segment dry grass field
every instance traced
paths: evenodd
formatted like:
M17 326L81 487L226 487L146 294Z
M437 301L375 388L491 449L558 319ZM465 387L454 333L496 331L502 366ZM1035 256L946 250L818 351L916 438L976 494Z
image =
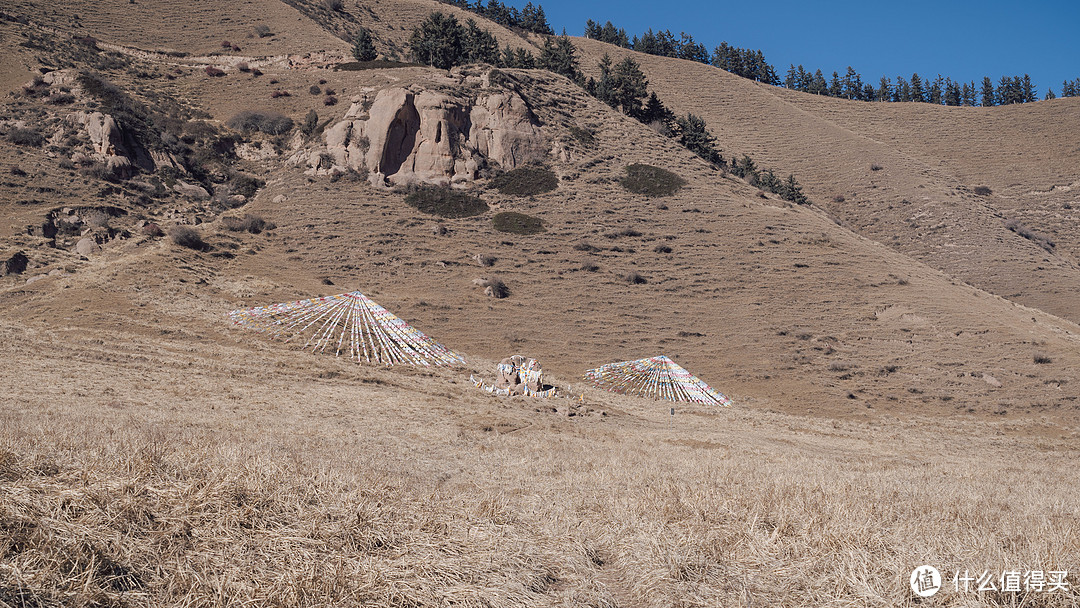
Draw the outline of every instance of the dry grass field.
M815 206L794 206L724 173L546 71L503 70L535 114L558 185L553 191L515 196L479 180L472 188L491 208L478 216L443 220L406 205L404 191L372 187L366 180L308 174L285 160L304 139L245 134L246 154L227 163L207 154L207 181L224 190L241 173L265 184L237 210L139 182L101 180L91 164L67 160L86 142L64 117L87 106L22 89L30 74L50 61L113 62L97 69L139 104L167 109L194 147L244 109L340 121L354 100L392 86L476 95L466 77L487 67L447 73L417 66L335 72L356 22L372 28L381 52L401 46L434 2L345 2L340 12L315 2L254 0L240 8L218 1L199 3L186 32L148 24L180 21L181 3L15 3L3 11L31 21L0 21L3 85L0 154L0 261L25 251L27 270L0 278L0 606L911 606L1080 606L1080 522L1076 513L1080 367L1075 226L1066 205L1077 192L1075 99L983 110L852 103L759 86L710 67L636 55L665 104L704 116L727 156L744 153L802 181ZM458 369L377 368L294 349L228 323L230 309L359 290L469 359ZM580 378L585 368L664 353L733 399L731 409L658 403L591 390ZM492 376L496 360L517 352L537 357L566 398L498 398L474 388L469 375ZM954 575L1017 570L1070 571L1067 591L953 591ZM685 185L659 199L629 192L620 181L636 162L671 170ZM922 601L908 587L908 574L919 564L936 565L947 581L941 594ZM206 245L195 251L141 227L143 222L196 229ZM500 212L524 213L543 222L536 235L497 231L492 220ZM70 212L97 219L48 239L39 227ZM1010 218L1054 237L1048 252L1004 226ZM248 213L274 225L256 234L233 230L226 219ZM93 55L42 26L114 44ZM611 47L576 38L586 72ZM503 280L510 297L490 298L473 281L479 277ZM15 143L13 129L39 129L48 140L39 146ZM511 46L530 44L517 34L477 20ZM265 22L276 35L248 40L237 34ZM311 86L334 90L342 103L328 106ZM75 252L84 234L101 238L99 247ZM242 50L214 48L226 36Z

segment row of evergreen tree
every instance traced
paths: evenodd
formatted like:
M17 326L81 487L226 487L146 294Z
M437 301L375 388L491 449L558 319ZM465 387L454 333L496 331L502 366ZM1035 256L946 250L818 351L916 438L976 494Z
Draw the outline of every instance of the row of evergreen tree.
M500 52L495 38L470 19L463 25L452 15L433 11L425 21L414 29L409 42L411 56L416 61L444 69L463 64L484 62L501 67L524 68L540 68L565 76L608 105L652 127L662 134L675 139L682 145L717 168L726 168L727 164L702 118L688 113L686 117L678 117L661 102L655 92L649 93L647 78L633 58L627 57L615 65L607 54L599 63L600 79L584 78L579 66L574 45L566 35L546 37L538 58L523 48L513 49L507 46ZM747 156L743 165L732 165L732 170L756 186L776 193L788 200L801 204L808 203L793 175L782 181L771 172L760 173ZM358 38L357 48L362 44Z
M467 10L506 27L522 29L526 31L544 35L555 35L547 21L543 8L538 3L535 7L530 1L520 10L515 7L503 3L498 0L488 0L485 5L484 0L477 0L474 5L468 0L439 0L443 3Z
M615 26L609 21L602 25L590 19L586 22L585 37L654 55L690 60L716 66L743 77L775 85L781 84L773 67L768 63L760 50L745 49L732 46L725 42L715 48L711 56L704 45L694 40L692 35L683 32L677 37L669 30L653 32L651 28L639 37L629 38L625 30Z
M901 76L895 82L883 76L877 85L862 82L861 77L850 65L844 77L834 71L830 81L819 69L812 73L801 66L791 66L785 79L781 81L772 65L767 62L762 51L731 46L725 41L715 48L711 56L692 36L684 32L677 37L668 30L654 33L651 28L640 37L630 38L623 28L618 28L609 21L602 25L590 19L585 23L585 37L654 55L691 60L713 65L742 77L769 84L821 95L867 101L916 102L955 106L966 105L994 106L1035 101L1039 98L1029 75L1001 77L997 84L985 76L978 88L974 81L963 83L938 75L933 81L913 74L910 80ZM1080 96L1080 78L1073 81L1064 81L1062 88L1062 96ZM1056 97L1052 89L1047 91L1045 98L1052 99Z
M831 80L826 80L820 69L812 74L800 65L790 67L784 81L784 87L809 93L863 101L918 102L951 106L990 106L1032 102L1038 99L1029 75L1008 77L1003 75L996 87L990 77L984 77L979 87L974 81L961 83L939 75L933 80L921 78L916 72L909 80L899 75L895 81L883 76L876 85L862 82L861 75L849 66L844 77L833 71ZM1047 98L1054 98L1051 91Z

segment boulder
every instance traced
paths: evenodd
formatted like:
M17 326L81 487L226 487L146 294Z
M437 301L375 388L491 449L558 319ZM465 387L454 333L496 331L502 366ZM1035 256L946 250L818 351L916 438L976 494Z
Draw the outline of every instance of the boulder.
M76 244L74 250L77 254L84 256L88 256L102 251L100 246L92 237L83 237Z
M205 200L209 199L209 194L205 189L199 186L178 180L173 187L173 190L181 195L193 200Z

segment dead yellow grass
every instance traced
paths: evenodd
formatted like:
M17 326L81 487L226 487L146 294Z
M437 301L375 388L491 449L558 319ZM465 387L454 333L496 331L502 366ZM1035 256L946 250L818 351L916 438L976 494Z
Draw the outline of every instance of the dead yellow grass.
M49 347L31 365L40 388L4 381L10 405L0 412L0 595L11 606L26 598L40 605L283 605L696 606L741 605L893 606L911 603L905 580L913 566L935 563L949 579L956 570L1069 569L1079 554L1074 479L1057 477L1076 460L1075 436L1034 438L1039 425L887 419L868 424L819 421L755 411L681 406L673 420L661 404L585 391L586 405L607 415L565 417L566 400L497 399L477 392L457 374L370 370L324 357L213 347L214 366L166 341L147 348L148 362L112 365L116 347L75 340L84 356L74 360ZM943 605L1071 605L1077 595L949 593ZM306 380L287 362L315 363Z

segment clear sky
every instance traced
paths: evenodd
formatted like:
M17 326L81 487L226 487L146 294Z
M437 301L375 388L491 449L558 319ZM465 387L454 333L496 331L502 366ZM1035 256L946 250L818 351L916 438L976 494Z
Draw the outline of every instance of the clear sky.
M762 0L746 2L644 2L636 0L540 0L552 28L559 34L564 27L569 35L581 36L587 18L602 23L609 20L632 36L648 29L688 33L711 50L723 41L742 48L761 49L782 80L790 64L803 64L808 70L821 69L828 78L834 70L843 75L849 65L862 75L863 81L876 84L883 74L895 80L896 75L929 77L944 76L962 82L991 77L995 84L1001 76L1030 75L1041 99L1050 87L1060 96L1062 80L1080 78L1080 0L999 1L904 0L897 2L854 1ZM526 0L510 0L505 3L522 8Z

